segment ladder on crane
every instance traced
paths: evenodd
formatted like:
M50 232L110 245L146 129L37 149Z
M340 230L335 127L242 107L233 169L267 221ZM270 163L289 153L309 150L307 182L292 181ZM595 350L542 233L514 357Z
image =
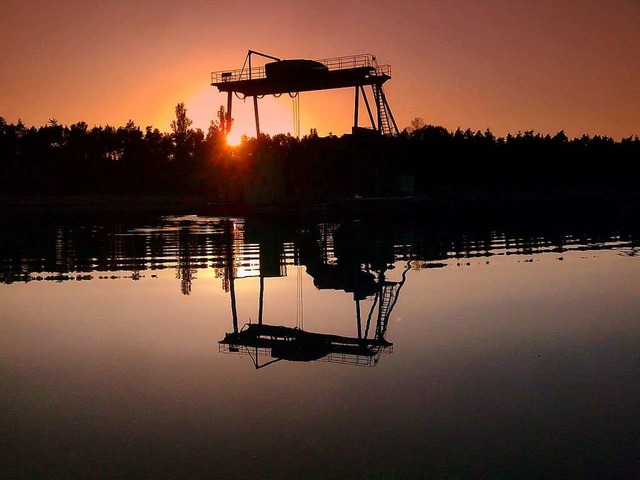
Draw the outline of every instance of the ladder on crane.
M399 131L396 123L388 103L381 84L375 84L372 86L377 107L378 119L378 129L381 134L386 135L398 135Z

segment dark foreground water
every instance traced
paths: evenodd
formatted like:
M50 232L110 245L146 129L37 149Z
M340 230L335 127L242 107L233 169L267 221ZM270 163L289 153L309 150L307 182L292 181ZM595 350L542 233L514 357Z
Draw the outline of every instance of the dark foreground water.
M432 224L427 220L394 222L221 218L193 215L125 219L115 215L98 218L4 218L0 250L0 478L206 478L223 479L640 478L640 253L637 231L623 225L554 225L530 227Z

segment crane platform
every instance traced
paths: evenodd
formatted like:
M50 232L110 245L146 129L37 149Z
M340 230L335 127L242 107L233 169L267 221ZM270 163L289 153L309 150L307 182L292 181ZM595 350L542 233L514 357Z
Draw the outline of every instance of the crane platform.
M370 54L355 55L316 60L277 60L264 66L231 70L211 72L211 85L217 87L220 92L232 92L248 96L278 95L285 93L293 93L369 85L381 85L391 78L391 69L389 65L378 65L375 56Z
M391 353L393 344L385 340L382 336L368 339L348 337L310 332L290 327L261 324L246 324L240 332L226 333L225 338L219 342L221 352L246 352L250 353L250 349L255 349L275 359L302 362L307 362L323 359L335 363L348 363L356 365L375 366L380 353Z

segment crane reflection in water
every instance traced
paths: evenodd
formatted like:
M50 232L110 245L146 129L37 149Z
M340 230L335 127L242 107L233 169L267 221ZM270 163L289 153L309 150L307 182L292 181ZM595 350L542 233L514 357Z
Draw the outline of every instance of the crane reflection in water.
M320 361L361 366L375 366L383 353L391 353L394 345L385 338L391 314L397 302L411 264L408 260L398 281L388 280L386 273L394 260L393 249L381 248L367 249L354 240L358 237L344 225L321 225L316 229L303 232L297 243L297 302L296 327L265 323L263 316L266 278L286 275L286 265L279 260L278 244L267 237L260 240L259 291L257 323L248 323L239 328L235 288L236 276L235 263L235 252L233 248L234 224L230 221L226 226L228 250L223 282L228 288L230 296L233 331L227 333L219 343L219 352L250 355L256 370L283 360L298 362ZM314 279L314 285L320 289L342 290L346 293L352 293L355 305L355 336L345 336L304 330L302 292L301 265L306 266L307 273ZM328 262L328 243L333 246L337 262ZM363 300L371 300L371 306L364 313L361 308Z

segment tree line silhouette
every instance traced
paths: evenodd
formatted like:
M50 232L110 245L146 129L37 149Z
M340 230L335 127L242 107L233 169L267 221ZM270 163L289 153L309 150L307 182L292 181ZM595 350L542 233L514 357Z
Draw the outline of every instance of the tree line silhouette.
M184 104L178 104L170 133L148 126L144 130L131 120L124 126L88 126L84 121L63 127L54 118L41 127L27 127L20 121L12 125L0 117L0 186L5 195L83 195L106 194L171 195L205 195L229 201L229 185L250 185L265 158L278 166L271 174L284 177L287 197L314 200L340 196L393 194L398 192L394 179L410 177L414 193L545 192L601 191L636 192L638 186L632 173L640 158L640 138L633 136L616 141L610 137L584 135L571 139L562 131L552 135L526 131L497 138L491 131L456 130L452 132L440 126L427 125L418 117L397 137L381 137L364 131L352 135L319 137L314 130L300 139L287 134L261 135L257 138L245 138L239 147L228 147L225 135L228 129L224 107L220 109L206 132L192 128Z

